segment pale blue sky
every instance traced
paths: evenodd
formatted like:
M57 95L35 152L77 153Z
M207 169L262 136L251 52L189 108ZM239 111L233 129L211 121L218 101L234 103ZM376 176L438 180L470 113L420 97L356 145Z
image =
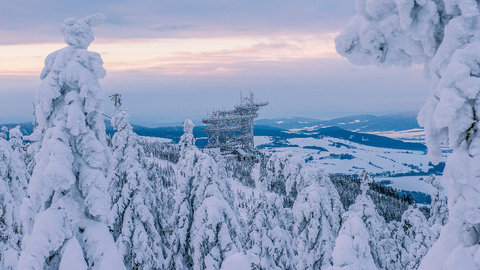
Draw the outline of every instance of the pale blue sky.
M134 122L148 124L180 121L187 117L199 120L209 110L230 106L237 102L241 91L253 91L259 99L271 102L261 113L261 118L273 118L287 116L300 116L324 118L360 113L382 113L418 110L428 95L428 88L421 67L380 69L375 67L355 66L336 54L333 47L333 38L355 12L355 0L275 1L223 1L219 0L197 1L28 1L0 1L0 122L31 120L33 95L40 83L39 75L44 57L50 52L62 47L62 37L59 30L65 17L79 17L98 12L106 14L107 21L95 29L97 39L90 48L102 54L107 70L107 78L100 80L106 96L117 91L123 94ZM107 99L105 107L108 112L111 105Z

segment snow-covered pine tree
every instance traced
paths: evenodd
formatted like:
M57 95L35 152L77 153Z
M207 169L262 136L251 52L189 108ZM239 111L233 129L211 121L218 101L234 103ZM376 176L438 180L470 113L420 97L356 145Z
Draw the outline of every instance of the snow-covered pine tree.
M81 19L67 19L63 28L64 38L68 46L49 55L46 59L44 68L41 74L42 84L37 93L35 107L36 128L30 138L39 150L35 155L35 166L28 188L28 197L23 201L22 216L25 234L18 269L125 269L122 258L107 227L106 223L110 207L107 177L111 162L111 153L106 144L105 126L102 114L103 110L102 99L98 79L105 76L101 56L86 49L94 39L91 27L101 22L105 16L98 14Z
M479 121L480 101L480 27L478 23L480 13L479 2L471 0L357 0L357 14L336 39L336 50L355 64L375 64L381 66L423 64L426 76L431 81L431 94L418 116L419 124L424 127L431 160L436 164L442 159L441 144L447 142L453 150L447 161L443 179L448 191L448 201L449 219L440 236L422 262L420 269L458 269L460 264L464 270L480 268L480 208L478 204L480 179L478 168L480 160L480 142Z
M0 137L0 269L16 269L17 264L20 251L20 246L23 233L22 224L20 214L20 204L25 196L28 177L23 159L19 155L17 151L4 138Z
M399 232L400 222L393 220L386 224L387 226L385 230L386 234L384 238L378 241L377 245L379 246L379 254L383 254L382 263L382 269L389 270L393 270L402 269L401 256L402 249L399 243L397 235Z
M269 191L276 193L284 198L284 207L288 209L292 207L297 195L297 178L299 177L303 164L301 159L293 155L293 153L273 153L265 163L263 171L261 173L260 184L264 186Z
M432 195L429 221L430 225L435 226L439 226L440 228L446 224L448 220L448 216L447 199L445 194L444 189L440 182L439 177L438 179L435 175L431 175L425 179L425 182L431 184L435 189Z
M311 168L303 167L300 172L296 185L298 193L292 209L295 222L293 228L293 235L295 235L295 245L297 252L296 269L324 269L332 264L332 260L333 244L340 229L340 225L343 212L343 206L340 201L338 193L328 177L317 170Z
M369 189L369 184L371 180L366 172L362 172L360 176L361 182L361 186L360 186L362 193L356 197L355 203L350 206L344 217L347 219L351 215L357 215L362 221L368 233L369 237L368 243L370 247L370 251L374 262L377 268L384 269L385 265L386 256L383 251L383 250L379 244L386 236L385 232L386 224L385 220L379 215L371 198L367 193ZM353 224L357 224L355 220Z
M287 212L283 205L283 199L277 195L270 193L267 197L263 190L257 194L253 194L255 202L252 209L249 209L250 216L249 217L247 233L247 242L246 246L247 254L251 260L253 269L291 269L295 268L294 255L292 244L291 232L285 229L284 219Z
M343 217L345 221L341 228L335 243L333 254L333 266L330 270L373 270L377 269L372 256L371 247L369 243L371 239L364 222L358 212L352 211L346 211Z
M267 198L263 192L259 192L259 194L252 194L255 201L251 210L250 208L251 214L251 219L248 225L246 249L248 254L252 257L252 264L255 269L278 269L273 260L272 256L273 248L273 244L267 233L273 229L267 215Z
M402 216L402 218L397 235L397 239L401 256L400 261L401 265L401 269L412 270L418 269L421 261L430 248L434 241L434 240L430 226L423 213L422 213L417 209L411 206L406 210Z
M187 269L192 267L193 263L189 244L192 236L191 232L191 228L193 220L194 203L193 184L194 176L193 169L201 154L202 154L195 146L193 132L194 125L192 121L188 119L184 121L184 133L179 141L180 153L180 157L177 166L177 181L176 185L174 213L171 224L175 227L170 242L172 254L169 264L169 269Z
M112 196L112 203L111 218L113 222L113 236L123 256L125 264L128 269L166 269L165 257L162 247L163 242L156 226L158 219L154 210L161 203L156 200L155 193L144 169L145 160L145 154L138 138L128 120L129 116L124 106L117 106L118 112L111 120L112 126L116 131L112 139L114 167L109 190Z
M229 256L242 250L240 241L242 230L237 219L237 215L234 211L229 201L225 196L231 193L225 178L221 178L218 171L218 166L213 159L209 155L202 153L195 165L194 170L193 188L194 204L194 212L191 232L196 232L191 236L190 249L192 251L193 269L219 269L224 259Z
M291 230L292 229L293 217L290 209L284 207L284 197L274 193L266 191L265 185L263 187L259 181L257 184L256 191L252 193L249 199L254 202L249 204L245 214L247 218L246 222L247 226L245 249L252 262L254 269L292 269L296 267L295 260L294 243Z
M179 173L175 207L174 223L178 226L172 240L172 249L173 255L172 264L177 269L219 269L224 259L228 256L241 250L240 239L241 230L236 215L229 202L224 196L231 193L225 179L220 179L217 165L212 158L195 147L193 137L193 123L185 120L184 129L185 133L180 142L181 154L178 164Z
M17 126L9 130L9 142L14 152L16 152L20 159L25 161L27 153L26 155L25 145L23 139L23 135L21 131L20 126Z
M181 137L178 144L179 144L180 150L182 155L185 151L191 150L195 145L195 139L193 133L194 128L195 126L193 122L189 119L186 119L183 125L184 133Z
M0 130L0 138L2 138L6 140L8 136L7 137L8 133L8 128L6 126L2 126Z

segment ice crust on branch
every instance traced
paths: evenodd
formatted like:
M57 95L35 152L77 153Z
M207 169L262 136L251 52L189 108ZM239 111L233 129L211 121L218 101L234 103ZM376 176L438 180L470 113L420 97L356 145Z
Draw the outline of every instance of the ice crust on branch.
M414 64L424 65L424 71L431 84L431 94L418 116L419 124L425 128L426 141L429 149L429 156L433 163L439 163L442 158L441 144L447 142L454 152L449 156L444 174L444 181L448 196L449 221L442 230L440 237L420 265L420 269L480 269L480 205L478 201L480 194L480 180L478 166L480 159L479 114L480 108L480 50L479 3L473 0L357 0L357 14L336 39L336 46L338 53L346 57L352 62L358 64L374 64L380 66L408 66Z

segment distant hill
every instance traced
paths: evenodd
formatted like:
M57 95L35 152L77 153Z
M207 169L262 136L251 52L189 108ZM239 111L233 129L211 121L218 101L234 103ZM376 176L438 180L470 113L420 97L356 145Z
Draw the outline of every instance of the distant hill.
M428 149L424 144L420 143L405 142L400 140L393 139L386 137L370 134L354 132L350 131L337 127L329 127L325 128L321 128L307 133L311 133L311 137L329 137L341 139L353 142L360 144L369 146L386 148L395 149L400 149L421 151L425 151Z
M386 115L378 116L366 114L362 115L357 115L327 120L323 120L299 117L291 117L272 119L261 119L256 121L255 124L270 126L288 130L295 129L312 129L335 126L340 127L347 130L359 132L369 132L396 131L407 130L420 128L416 119L416 112L405 112L403 113L388 114Z
M420 143L411 143L376 135L353 132L337 127L320 128L309 132L292 133L286 130L268 126L256 125L255 128L255 136L269 136L283 139L298 138L305 138L312 137L316 138L329 137L341 139L365 145L370 146L394 149L399 149L419 151L426 151L426 146ZM177 142L183 133L183 127L170 127L148 128L134 125L133 127L135 132L142 136L159 137L172 139L173 142ZM197 145L202 148L206 143L206 139L207 135L203 132L203 126L198 126L194 128L194 135L197 139ZM107 126L107 133L111 135L115 131L109 126Z
M418 128L414 113L404 113L381 116L365 115L361 115L339 118L326 121L322 121L309 118L295 117L276 119L265 119L256 121L255 128L255 136L268 136L282 139L315 137L316 138L329 137L341 139L365 145L370 146L394 149L400 149L420 151L426 151L425 145L420 143L412 143L371 134L360 133L359 131L368 132L374 131L401 130ZM173 142L177 142L183 133L183 127L177 126L150 128L138 125L133 125L134 132L141 136L158 137L171 139ZM194 130L194 135L197 139L197 146L202 147L207 143L206 139L207 135L203 131L203 126L197 126ZM27 123L13 124L5 124L10 129L20 124L23 133L27 135L31 133L33 129L33 123ZM107 134L111 135L115 132L111 126L109 121L105 121ZM289 131L293 129L297 129L295 132Z

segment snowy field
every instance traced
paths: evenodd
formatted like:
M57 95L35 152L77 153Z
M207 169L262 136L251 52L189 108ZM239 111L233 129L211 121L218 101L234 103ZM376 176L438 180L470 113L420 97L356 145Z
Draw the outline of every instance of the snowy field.
M365 132L365 133L388 137L394 139L403 140L401 141L410 142L422 142L426 139L425 138L424 130L420 128L416 129L413 129L397 131L383 131L369 132Z
M386 184L387 186L391 186L396 189L400 190L411 191L415 191L424 193L432 195L435 190L433 186L425 182L424 183L425 176L403 176L399 177L376 177L375 182L386 181L390 182L390 184ZM441 182L441 176L438 176L438 177Z
M363 145L340 139L326 137L322 139L310 138L297 138L285 140L283 145L275 146L272 143L273 139L269 137L260 137L255 137L255 142L256 146L270 152L283 152L288 151L298 155L305 159L309 165L321 167L328 173L357 174L364 170L374 175L414 174L420 174L427 171L430 168L428 158L425 152L421 151L415 151L372 147Z

